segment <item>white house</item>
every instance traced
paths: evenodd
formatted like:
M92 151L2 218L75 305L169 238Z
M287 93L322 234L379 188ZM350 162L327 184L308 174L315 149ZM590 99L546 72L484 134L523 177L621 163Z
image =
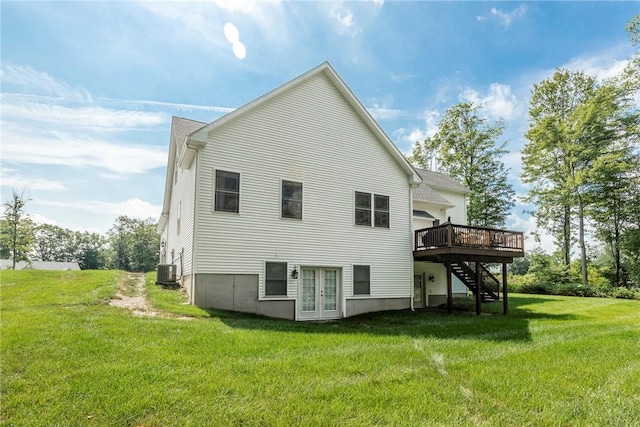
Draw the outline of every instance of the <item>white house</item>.
M418 187L413 190L413 229L417 230L440 225L448 221L458 224L467 224L467 218L466 210L467 202L466 198L470 190L448 176L438 172L416 169L423 181ZM415 308L440 305L446 302L447 294L447 272L445 267L442 263L425 261L415 261L414 266L414 293L413 300ZM468 287L453 274L452 280L453 297L465 297L468 292Z
M409 308L412 300L413 274L412 190L422 182L421 178L346 85L329 63L324 63L219 119L208 124L177 118L173 118L163 209L158 228L162 243L160 263L178 264L178 275L192 303L204 307L242 311L296 320L341 318L372 311Z
M160 263L177 265L177 281L186 289L191 303L202 307L241 311L296 320L335 319L368 312L438 305L466 292L474 284L467 273L465 285L455 277L464 277L459 260L466 250L478 254L478 248L454 249L454 238L427 245L424 228L447 224L435 228L450 236L481 232L453 227L451 223L466 224L466 195L470 191L443 174L414 169L329 64L324 63L209 124L173 117L162 215L157 229L161 237ZM481 253L504 256L504 248L490 248ZM494 237L497 230L480 230Z

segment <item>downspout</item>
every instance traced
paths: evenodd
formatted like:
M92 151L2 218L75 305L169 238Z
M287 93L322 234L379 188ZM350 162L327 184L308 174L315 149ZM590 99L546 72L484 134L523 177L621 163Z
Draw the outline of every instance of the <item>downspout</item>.
M198 173L199 150L196 150L195 157L193 178L194 182L193 189L193 206L192 233L191 264L192 262L191 271L191 276L190 285L191 289L190 296L190 303L195 304L195 299L196 263L197 259L196 244L197 229L196 225L197 199Z
M410 273L411 271L410 280L410 307L411 311L415 312L414 301L414 282L413 284L414 276L414 266L415 262L413 258L414 231L413 228L413 191L414 185L410 183L409 192L409 214L410 228L409 226L410 234L410 239L411 261L410 266L411 264Z

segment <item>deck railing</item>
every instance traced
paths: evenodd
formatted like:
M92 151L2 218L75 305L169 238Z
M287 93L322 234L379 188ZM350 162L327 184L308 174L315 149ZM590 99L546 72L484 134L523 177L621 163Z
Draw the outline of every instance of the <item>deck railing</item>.
M434 227L416 230L414 234L414 244L415 250L422 250L446 247L462 247L508 251L513 251L524 252L524 236L522 232L454 224L447 223Z

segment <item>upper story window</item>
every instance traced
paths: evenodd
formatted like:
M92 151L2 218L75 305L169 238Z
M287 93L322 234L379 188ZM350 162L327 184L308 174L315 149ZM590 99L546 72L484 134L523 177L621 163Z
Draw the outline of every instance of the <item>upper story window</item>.
M215 177L215 192L214 211L234 212L238 214L239 210L240 180L240 174L238 173L219 170L216 170Z
M378 195L374 195L374 226L377 227L389 228L389 196Z
M371 226L383 228L389 228L389 196L380 195L355 191L355 224L360 225Z
M371 193L357 192L356 190L355 195L355 225L362 225L371 226Z
M283 218L287 218L302 219L302 200L303 194L302 187L302 183L282 180L281 214Z

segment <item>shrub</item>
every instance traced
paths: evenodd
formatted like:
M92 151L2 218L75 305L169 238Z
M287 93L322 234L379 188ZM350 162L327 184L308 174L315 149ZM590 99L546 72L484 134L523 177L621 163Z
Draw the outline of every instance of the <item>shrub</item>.
M623 287L619 287L614 289L611 295L613 298L622 299L640 299L640 292L627 288Z

